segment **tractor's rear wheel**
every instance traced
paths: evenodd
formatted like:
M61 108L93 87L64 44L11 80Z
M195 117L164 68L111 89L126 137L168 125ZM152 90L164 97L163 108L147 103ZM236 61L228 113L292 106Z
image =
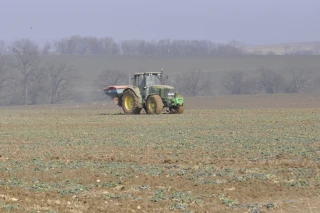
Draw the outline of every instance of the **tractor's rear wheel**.
M169 107L170 113L173 114L182 114L183 113L185 109L184 105L180 105L182 106L175 106Z
M146 105L147 113L150 114L158 114L162 113L164 105L160 96L158 95L152 95L148 97Z
M122 108L125 114L140 114L142 108L140 104L139 103L138 98L135 93L131 90L127 90L123 93L122 98Z

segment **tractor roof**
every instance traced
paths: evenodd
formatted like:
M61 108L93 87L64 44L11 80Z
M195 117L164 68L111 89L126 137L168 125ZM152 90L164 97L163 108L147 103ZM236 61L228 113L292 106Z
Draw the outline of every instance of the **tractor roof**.
M161 88L170 89L174 89L174 87L167 85L154 85L151 87L155 88L159 88L157 89Z
M143 75L152 74L153 75L162 74L162 72L140 72L133 74L136 75Z

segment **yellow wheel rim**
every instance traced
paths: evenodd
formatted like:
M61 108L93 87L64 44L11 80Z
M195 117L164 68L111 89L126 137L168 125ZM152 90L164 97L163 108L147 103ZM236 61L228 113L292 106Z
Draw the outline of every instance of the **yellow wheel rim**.
M154 112L155 108L155 103L153 102L149 102L148 105L148 109L152 112Z
M126 96L125 98L124 105L125 103L125 108L128 110L132 110L133 108L133 98L130 96Z

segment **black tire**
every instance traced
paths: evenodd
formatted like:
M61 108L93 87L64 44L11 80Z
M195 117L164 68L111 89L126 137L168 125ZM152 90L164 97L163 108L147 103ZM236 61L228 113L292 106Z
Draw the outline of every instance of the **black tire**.
M121 99L122 108L125 114L140 114L140 113L142 109L141 105L139 103L138 98L135 93L131 90L129 89L124 92Z
M183 113L185 109L184 105L180 106L173 106L169 108L171 114L182 114Z
M152 95L148 97L146 105L147 113L150 114L161 114L163 110L164 105L160 96L158 95Z

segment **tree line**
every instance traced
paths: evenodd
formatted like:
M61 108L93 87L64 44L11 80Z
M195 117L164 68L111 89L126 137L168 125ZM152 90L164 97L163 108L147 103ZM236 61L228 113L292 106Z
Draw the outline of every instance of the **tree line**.
M79 102L82 97L76 95L75 86L81 80L73 66L61 60L44 63L40 57L43 52L43 48L33 41L28 39L22 39L14 42L7 48L4 42L0 42L0 105L49 104L61 103L75 100ZM165 83L173 86L185 96L205 96L227 94L234 95L268 93L266 94L283 93L320 92L320 77L316 70L312 70L307 67L296 67L290 70L281 71L264 68L249 71L237 70L219 73L215 72L205 71L200 68L192 69L179 74L172 73ZM115 70L105 69L92 83L92 101L102 101L108 99L103 90L106 86L111 85L128 84L128 71L116 69ZM238 46L242 46L236 43L231 46ZM10 52L9 56L6 51ZM105 42L110 40L106 39Z
M130 40L116 41L110 37L104 37L100 38L91 36L75 36L77 35L54 41L47 41L39 48L39 53L43 55L51 54L68 55L84 55L103 54L114 55L137 56L192 56L237 55L276 55L272 50L266 53L260 51L250 52L246 51L244 43L234 40L231 41L226 44L217 43L207 40L182 40L162 39L157 41L153 40L132 39ZM284 44L283 47L284 51L283 55L320 55L320 43L315 44L313 48L305 50L302 45L298 45L292 46ZM13 54L11 48L7 48L7 44L3 41L0 40L0 53Z
M99 38L90 36L85 37L77 36L70 36L72 37L62 39L57 41L47 41L41 48L39 53L45 55L49 54L72 55L82 55L103 54L114 55L137 56L188 56L233 55L237 55L244 54L243 43L236 41L232 41L227 44L221 44L206 40L177 40L165 39L157 41L138 40L136 39L117 42L112 38L110 37ZM8 54L13 54L11 48L5 48L6 46L3 40L0 44L0 51L5 52Z
M318 73L305 67L297 67L292 69L280 72L265 68L261 68L250 74L243 71L233 71L228 73L223 79L222 84L224 91L221 92L224 94L240 95L243 94L259 94L264 93L268 94L287 93L311 93L320 92L320 77Z

